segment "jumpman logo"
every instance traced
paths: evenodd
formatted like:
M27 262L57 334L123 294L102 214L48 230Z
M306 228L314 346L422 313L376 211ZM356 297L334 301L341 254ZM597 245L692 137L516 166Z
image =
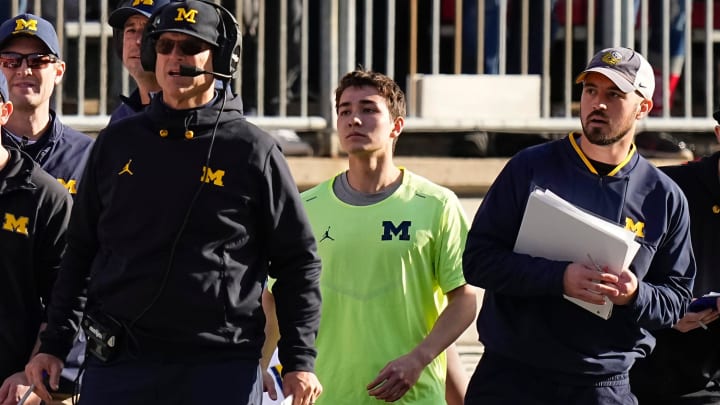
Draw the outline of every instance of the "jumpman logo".
M128 159L130 160L124 165L123 169L119 172L118 171L118 175L121 175L126 173L131 175L135 174L130 170L130 165L132 161L132 159Z
M331 237L329 233L330 229L330 227L329 226L325 232L324 232L323 236L318 243L319 243L327 239L333 241L335 241L335 239Z

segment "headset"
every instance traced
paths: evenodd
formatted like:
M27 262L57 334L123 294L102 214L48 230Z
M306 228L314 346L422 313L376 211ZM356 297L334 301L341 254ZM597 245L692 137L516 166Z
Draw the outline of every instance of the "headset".
M213 50L213 66L214 72L206 72L209 73L215 73L222 78L227 79L234 78L237 72L240 61L242 45L242 38L240 34L240 27L236 19L228 10L221 6L211 2L203 0L195 0L212 6L218 14L220 23L216 30L219 34L218 41L218 47ZM157 39L154 36L159 20L158 16L165 8L177 3L170 2L168 4L153 12L143 34L141 42L141 64L146 71L155 71L156 59L155 43Z

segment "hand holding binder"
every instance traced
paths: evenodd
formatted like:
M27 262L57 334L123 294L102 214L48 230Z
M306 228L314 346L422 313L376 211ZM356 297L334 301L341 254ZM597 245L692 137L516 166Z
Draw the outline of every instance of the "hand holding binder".
M580 209L547 190L535 189L529 197L514 249L515 253L521 253L553 260L582 263L592 268L597 266L619 276L621 271L629 266L640 246L634 239L633 233L614 223ZM609 319L612 309L612 303L605 298L605 305L592 304L576 298L565 296L565 298L604 319Z

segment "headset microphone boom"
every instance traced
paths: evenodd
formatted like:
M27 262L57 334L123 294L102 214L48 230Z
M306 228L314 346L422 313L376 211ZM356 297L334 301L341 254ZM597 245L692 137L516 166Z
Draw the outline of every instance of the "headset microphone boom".
M225 74L211 71L207 71L200 68L196 66L184 65L180 65L180 69L178 75L186 77L193 77L198 76L202 74L209 74L216 78L221 80L224 79L231 79L232 75Z

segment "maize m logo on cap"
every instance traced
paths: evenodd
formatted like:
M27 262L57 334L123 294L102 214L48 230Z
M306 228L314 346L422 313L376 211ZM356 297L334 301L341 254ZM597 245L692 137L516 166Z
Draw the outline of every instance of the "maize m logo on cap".
M605 64L614 66L622 62L622 56L619 52L613 51L609 51L603 55L601 59Z
M30 31L34 33L38 31L38 20L34 19L27 20L19 18L15 21L16 23L15 29L13 34L20 32L28 32Z
M140 5L148 6L152 7L154 2L153 0L134 0L131 6L134 7L136 7Z
M185 21L192 24L196 24L196 16L199 11L195 9L191 9L187 11L182 7L177 7L177 15L174 21Z

